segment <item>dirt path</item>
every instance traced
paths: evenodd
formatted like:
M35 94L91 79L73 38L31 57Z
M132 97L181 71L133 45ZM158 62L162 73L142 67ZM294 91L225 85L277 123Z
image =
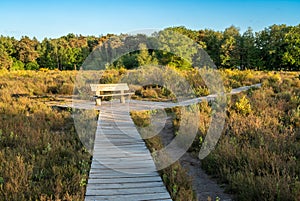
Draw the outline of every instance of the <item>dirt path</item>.
M198 158L194 157L189 153L185 153L179 160L182 166L186 169L188 173L191 177L193 182L193 187L197 195L197 197L198 201L212 201L216 200L223 201L230 201L232 200L232 196L228 194L224 193L224 189L223 189L217 184L215 180L214 180L204 172L201 167L201 162ZM174 135L173 134L173 129L172 120L171 118L167 119L164 129L160 132L160 134L161 138L164 145L166 145L170 143L173 139Z

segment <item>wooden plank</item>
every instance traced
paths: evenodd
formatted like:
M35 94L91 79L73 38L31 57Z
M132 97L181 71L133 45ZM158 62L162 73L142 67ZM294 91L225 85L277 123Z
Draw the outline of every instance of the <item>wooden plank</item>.
M105 154L114 155L119 155L120 157L120 151L122 151L122 155L135 156L150 156L150 154L148 154L146 148L142 147L144 149L130 149L116 148L116 147L114 148L110 147L110 149L108 149L105 147L103 148L98 148L94 149L94 153L104 152Z
M129 119L127 122L123 122L111 121L104 121L106 122L102 121L101 124L102 125L99 125L101 128L109 126L116 126L114 125L129 127L134 127L134 125L130 124L130 123Z
M112 189L129 188L137 188L160 187L164 187L164 185L159 181L155 182L151 182L135 183L115 183L111 184L95 183L91 183L87 184L87 188L95 190L100 189Z
M100 127L98 125L98 128L96 132L97 133L100 135L102 134L105 135L114 134L118 135L117 134L121 137L125 137L127 136L123 133L130 132L129 134L133 133L132 135L140 136L139 132L136 129L128 127L124 127L124 129L121 128L123 127L114 126L109 127L111 128L107 127L104 127L106 128Z
M133 144L128 145L124 144L117 147L120 149L124 149L124 150L128 149L132 149L133 150L145 148L144 144L140 143L141 144ZM115 150L116 148L109 145L108 146L106 142L105 144L100 141L101 142L95 142L95 145L97 145L95 149L97 148L97 150L100 145L102 147L100 148L113 149Z
M106 138L113 139L118 139L120 140L125 139L134 141L143 142L143 140L139 137L138 139L138 132L136 131L134 131L135 135L129 135L130 133L127 135L124 133L119 133L113 132L109 130L106 130L110 133L106 133L103 129L102 132L96 133L98 134L97 139L101 140L102 139L108 139ZM124 132L126 132L125 130Z
M105 165L115 165L119 164L120 167L126 167L126 168L135 166L138 167L145 167L145 168L153 166L154 167L155 167L153 162L150 158L146 159L140 158L112 158L108 157L104 158L103 156L102 158L98 157L100 158L95 160L97 160ZM96 168L98 166L93 166L93 168Z
M121 163L122 162L125 164L128 164L126 163L127 161L131 163L137 162L141 162L139 163L143 164L143 162L148 164L148 161L153 161L153 158L152 160L151 156L144 157L140 156L128 156L123 154L121 155L120 153L119 158L117 155L113 155L103 154L98 153L93 159L99 161L100 163L107 162L117 162L117 161ZM121 165L123 164L119 164Z
M104 140L106 141L102 140L104 141L96 141L94 145L101 146L102 146L103 149L106 146L104 145L111 146L116 146L114 147L123 146L138 146L136 145L144 146L144 143L142 142L135 142L129 141L131 142L125 141L122 142L122 141L117 142L119 141L114 141Z
M98 127L97 133L102 134L119 134L123 135L123 133L125 133L129 131L130 133L134 133L136 136L140 136L137 130L133 128L125 127L124 129L120 129L123 127L112 126L111 128L105 127L106 128L100 127Z
M94 98L103 97L118 96L124 96L133 95L136 93L129 92L125 92L127 93L123 93L115 94L116 93L112 94L99 94L94 96ZM115 90L107 90L110 91L115 91ZM99 90L102 91L104 90ZM116 90L116 92L117 91L119 90Z
M154 193L152 194L159 193L165 193L165 188L161 187L157 187L139 188L127 188L125 185L125 188L117 189L92 189L88 188L86 192L86 195L120 195L137 194L145 194Z
M130 201L143 201L148 200L146 201L156 200L160 200L162 201L167 200L171 200L169 194L167 193L154 193L156 194L151 193L149 194L141 194L117 195L113 195L109 197L105 196L88 196L86 197L86 201L101 201L105 200L116 201L125 201L123 200Z
M114 173L110 172L106 173L108 172L98 171L99 172L95 171L96 172L92 172L89 176L89 183L97 183L95 179L99 179L100 184L103 178L104 179L111 179L116 178L114 179L120 178L118 179L127 178L137 178L135 177L137 176L130 173L126 174L122 172L121 174L117 174L115 170L115 173ZM159 177L159 175L154 174L156 172L152 172L150 173L149 173L149 176L148 176L144 174L138 174L141 175L144 177ZM161 181L147 181L150 182L160 182L162 185ZM134 176L127 176L129 175L133 175ZM142 182L145 183L146 183L146 181ZM151 176L150 174L152 174Z
M143 152L138 153L138 150L114 149L112 149L107 151L105 150L99 150L94 151L93 159L98 160L100 156L101 157L109 157L113 159L114 158L122 158L145 159L152 159L151 155Z
M90 84L91 90L94 91L114 91L129 90L129 88L127 84L128 83L119 83L117 84Z
M141 152L140 154L135 150L131 151L133 152L126 150L119 149L116 151L117 150L112 150L111 152L114 152L115 153L111 153L109 151L105 151L103 154L98 151L94 151L94 156L92 157L96 160L99 160L99 157L103 157L105 158L109 157L113 159L114 158L126 158L141 159L148 160L146 159L152 160L152 159L151 155L146 154ZM120 153L121 152L123 153Z
M121 172L110 169L105 169L101 170L97 169L90 173L89 178L89 183L93 183L93 181L95 182L94 178L95 179L105 179L122 178L135 178L138 176L134 174ZM146 174L138 174L140 178L141 177L158 177L160 176L156 173L158 172L150 172ZM150 180L149 182L151 182Z
M129 173L117 171L112 169L94 169L93 172L90 173L89 178L94 179L102 179L123 178L136 178L137 176L136 174ZM155 171L151 171L153 172L143 173L139 173L138 176L140 177L159 177L158 173ZM91 183L90 181L89 183Z
M104 178L109 175L112 176L129 177L129 178L133 177L137 177L137 175L145 177L154 177L159 176L158 172L156 171L147 172L134 174L127 172L118 171L110 168L111 167L105 167L103 164L102 167L96 168L91 169L90 174L89 176L94 178L98 178L99 179Z
M137 176L132 178L118 178L100 179L92 179L87 182L90 183L101 183L105 184L118 183L136 183L153 182L162 182L161 178L156 176L157 177L139 177L137 173Z
M122 151L126 153L127 152L147 151L144 145L142 144L136 145L136 144L134 145L122 145L118 146L117 150ZM117 149L114 147L110 147L112 146L105 144L107 145L101 145L98 143L94 145L98 148L96 148L94 149L93 153L97 153L103 151L103 150L107 150L107 152L110 151L114 151ZM101 146L101 148L98 147Z
M139 144L143 145L145 144L143 140L133 138L129 139L130 138L125 139L127 138L122 138L120 139L109 136L101 136L103 137L98 137L96 138L94 143L97 144L99 144L99 146L104 145L105 145L105 143L115 143L113 144L118 143L129 143L133 145L139 145ZM110 145L112 144L108 144Z
M119 171L122 169L139 169L138 173L139 172L141 172L141 170L148 171L152 170L150 169L155 169L155 165L154 165L153 161L150 160L146 161L134 161L128 162L120 161L122 162L114 161L107 161L104 159L98 160L105 165L107 165L109 168L116 169ZM105 170L105 168L101 167L94 166L93 169L93 170L97 170L102 171L100 170ZM126 172L128 172L127 170Z

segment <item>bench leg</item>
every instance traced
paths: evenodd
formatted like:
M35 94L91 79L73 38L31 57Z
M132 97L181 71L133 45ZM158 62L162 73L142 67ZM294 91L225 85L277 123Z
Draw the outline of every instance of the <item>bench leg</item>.
M122 95L120 98L120 102L123 103L125 103L125 96Z
M101 106L101 98L96 98L96 106Z

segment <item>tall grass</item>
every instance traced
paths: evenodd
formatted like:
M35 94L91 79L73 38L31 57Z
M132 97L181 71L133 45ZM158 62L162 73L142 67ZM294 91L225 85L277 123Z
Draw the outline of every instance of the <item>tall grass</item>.
M0 90L0 196L0 200L83 200L85 189L85 183L89 169L90 156L84 148L79 140L75 131L72 118L69 111L60 111L54 110L46 105L42 102L30 97L34 95L65 94L72 94L72 73L68 72L46 72L19 71L15 72L0 72L2 86ZM24 96L14 96L17 94L27 94Z
M300 182L299 178L300 172L300 132L299 128L300 118L299 108L300 102L300 80L295 73L270 73L261 77L263 85L262 89L250 90L245 93L233 96L230 100L227 115L226 126L223 134L216 148L208 157L203 160L203 167L207 172L216 176L223 182L227 184L227 191L237 195L237 200L300 200Z

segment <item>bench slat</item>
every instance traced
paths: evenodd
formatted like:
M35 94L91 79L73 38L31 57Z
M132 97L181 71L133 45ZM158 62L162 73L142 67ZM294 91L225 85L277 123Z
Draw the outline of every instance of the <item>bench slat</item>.
M129 88L127 84L128 83L119 83L117 84L90 84L92 92L93 91L116 91L129 90Z
M119 93L121 94L105 94L101 95L103 94L93 96L96 98L99 97L104 97L117 96L128 95L132 95L136 93L122 93L124 94Z

